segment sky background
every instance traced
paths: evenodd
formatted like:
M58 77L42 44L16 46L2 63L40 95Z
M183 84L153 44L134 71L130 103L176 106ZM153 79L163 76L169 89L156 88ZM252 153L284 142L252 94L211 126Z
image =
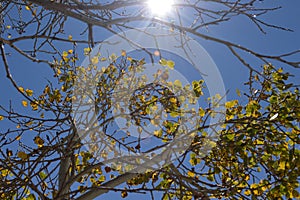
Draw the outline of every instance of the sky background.
M294 32L287 32L280 30L265 28L267 34L263 34L257 29L255 25L245 21L245 19L238 17L219 26L213 26L204 31L208 35L218 37L247 47L260 53L271 54L275 55L289 52L300 48L300 0L267 0L260 3L271 7L279 5L283 8L270 13L262 17L263 20L294 30ZM227 98L228 100L237 98L235 92L236 88L247 92L247 88L243 84L248 76L248 70L233 56L229 52L225 46L217 45L212 42L197 38L197 40L206 50L210 55L216 64L221 74L225 84L225 89L229 91ZM13 77L21 87L33 89L38 95L46 84L48 80L55 80L48 75L52 73L50 69L42 64L38 65L32 63L16 54L12 54L9 58L10 69ZM0 62L0 104L8 106L10 99L15 109L21 112L27 112L25 108L21 105L21 96L17 93L6 77L5 70L2 62ZM291 67L284 66L274 62L273 64L278 67L283 67L295 75L291 80L296 84L300 85L300 69L295 69ZM111 192L98 198L100 200L121 199L119 192ZM129 194L128 199L134 199L145 200L150 199L150 195ZM110 35L103 32L103 30L95 29L97 37L104 39ZM0 122L0 131L4 131L8 128L9 124ZM81 27L69 24L69 29L76 31ZM294 60L300 60L300 54L294 56ZM252 60L248 61L256 63L259 67L262 63ZM62 45L61 48L69 48ZM182 67L177 65L174 67ZM25 46L28 44L22 44ZM159 199L159 196L155 196Z

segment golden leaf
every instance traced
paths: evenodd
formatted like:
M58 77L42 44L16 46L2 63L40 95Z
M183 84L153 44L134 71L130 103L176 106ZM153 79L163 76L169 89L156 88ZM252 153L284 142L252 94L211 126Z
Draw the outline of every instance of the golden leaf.
M27 91L25 91L28 96L32 96L33 94L33 90L27 89L25 90Z
M28 106L28 102L24 100L23 99L22 104L25 108L26 107Z
M20 91L24 93L24 88L22 87L18 87L19 91Z

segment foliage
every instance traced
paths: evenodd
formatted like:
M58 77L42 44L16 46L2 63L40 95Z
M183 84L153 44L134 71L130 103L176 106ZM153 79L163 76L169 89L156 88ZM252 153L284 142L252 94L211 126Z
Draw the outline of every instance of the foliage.
M2 26L0 39L2 59L7 77L20 97L18 101L24 110L13 109L15 105L6 106L0 105L0 123L2 127L0 134L0 199L92 199L110 191L119 192L121 198L130 198L130 193L145 193L162 195L162 199L204 199L217 198L240 199L270 199L299 198L300 128L300 92L296 85L290 82L292 74L272 65L268 61L280 61L279 65L299 67L299 63L285 58L290 55L295 55L297 51L277 56L264 55L228 41L202 34L200 28L227 21L236 16L245 16L255 23L260 30L264 31L263 26L285 29L274 25L265 23L252 15L252 11L258 16L275 9L254 9L257 1L210 1L220 6L220 11L203 9L199 3L192 4L185 0L183 5L176 5L198 13L203 12L206 17L195 21L189 27L155 18L145 17L142 12L131 12L130 6L134 5L143 11L143 1L113 1L106 4L81 1L16 1L0 2ZM133 79L136 73L145 70L146 62L144 58L132 58L123 50L107 57L101 55L91 56L92 47L99 42L94 37L93 27L101 27L114 33L118 29L134 28L133 21L146 21L191 34L224 45L249 69L248 90L243 94L237 89L238 99L233 99L221 104L221 96L209 97L204 105L198 108L184 106L187 101L190 105L205 98L205 82L201 80L194 80L191 85L184 85L178 80L172 82L168 81L168 72L179 66L173 61L161 57L160 64L165 70L156 72L155 78L173 90L167 88L156 82L145 85L143 81ZM103 162L109 154L121 146L133 153L146 151L144 144L137 139L132 142L127 142L133 133L128 130L122 137L117 137L112 133L113 111L122 112L121 102L129 102L131 114L128 122L138 127L137 132L142 132L149 123L158 128L152 133L160 145L168 144L185 131L180 129L184 116L191 126L184 151L178 158L158 169L146 171L142 173L128 172L133 166L129 164L125 166ZM10 72L8 48L29 60L40 64L45 63L51 68L54 81L50 81L41 92L18 84ZM87 151L80 135L80 126L74 117L72 110L84 92L87 96L85 103L92 104L93 109L85 111L96 113L94 120L87 120L83 127L89 123L100 130L88 134L92 151ZM207 140L208 133L213 129L208 120L218 114L218 107L225 107L225 120L220 130L217 130L218 140ZM85 33L63 34L70 17L86 24ZM262 67L254 67L246 62L238 51L248 52L262 63ZM124 91L129 82L138 87L133 95L129 96L124 93L119 103L116 99L115 93ZM167 120L157 120L160 104L167 116ZM80 59L84 56L90 60L88 69L80 66ZM30 52L17 42L25 42L33 39ZM72 48L62 50L60 46L63 42L68 43ZM97 82L96 91L89 91L89 84ZM113 147L111 152L102 151L103 145ZM212 149L209 154L202 153L208 145ZM101 63L108 60L110 64L100 68ZM78 48L82 44L84 48L83 52ZM124 82L119 84L122 77ZM97 137L103 133L104 137Z

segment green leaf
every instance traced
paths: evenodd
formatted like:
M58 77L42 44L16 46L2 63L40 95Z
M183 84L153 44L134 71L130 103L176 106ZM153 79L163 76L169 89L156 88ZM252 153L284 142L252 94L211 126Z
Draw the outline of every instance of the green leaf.
M35 196L32 194L30 194L30 195L24 198L24 200L36 200Z
M167 61L167 65L170 69L174 69L175 64L176 63L170 60Z
M46 178L47 176L47 174L45 172L41 171L40 173L39 171L39 176L42 180Z
M235 136L235 134L233 133L231 134L227 134L226 136L228 140L233 141Z

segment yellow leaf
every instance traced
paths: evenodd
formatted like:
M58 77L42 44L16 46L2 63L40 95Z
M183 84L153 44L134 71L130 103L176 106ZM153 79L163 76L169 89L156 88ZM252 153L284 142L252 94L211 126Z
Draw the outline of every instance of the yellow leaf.
M236 100L232 100L234 101L229 101L225 103L225 107L228 109L233 107L239 102Z
M245 179L247 182L250 178L250 176L248 175L246 175Z
M34 9L32 13L32 16L36 16L37 9Z
M189 177L195 177L195 173L190 171L189 170L187 174L188 176Z
M109 57L111 61L115 61L117 58L116 54L114 53L112 53L110 57Z
M281 170L285 170L286 166L286 162L285 161L281 161L279 164L279 169Z
M254 190L253 191L254 195L259 195L259 191L256 189Z
M72 54L73 52L73 50L71 48L69 51L68 49L68 54Z
M91 48L87 47L88 48L84 48L84 55L87 55L91 52Z
M17 141L21 139L21 136L20 135L15 138Z
M200 107L198 113L199 111L199 116L202 117L206 116L205 115L205 110L204 109Z
M132 57L128 56L127 59L127 60L131 62L133 60Z
M181 84L180 80L175 80L174 83L174 85L181 88L182 86L182 82Z
M161 137L162 135L162 131L160 130L156 130L155 129L154 134L156 137Z
M167 66L167 60L166 60L162 58L159 62L162 66Z
M101 60L103 62L107 60L105 57L102 57Z
M25 89L27 90L25 91L28 96L32 96L33 95L33 91L29 89Z
M25 108L26 107L28 106L28 102L24 100L23 99L22 104Z
M28 155L24 152L23 151L19 151L17 154L17 156L23 160L23 161L28 159Z
M167 65L170 69L174 69L175 63L174 61L169 60L167 61Z
M251 192L250 190L247 190L243 193L247 196L250 196Z
M103 182L107 179L106 178L103 174L102 176L100 176L98 180L101 182Z
M27 10L30 10L30 7L29 6L25 6L26 11Z
M97 58L96 56L91 59L92 64L94 64L94 65L98 63L99 61L98 56Z
M170 115L172 117L178 117L179 115L179 113L177 112L171 112Z
M172 97L168 100L172 103L175 104L177 101L178 100L174 97Z
M33 110L37 110L38 108L38 104L34 103L36 102L31 102L30 104Z
M22 91L20 92L24 93L24 88L22 87L18 87L19 91Z
M64 51L63 50L62 57L64 57L64 58L68 56L68 52Z
M73 38L72 39L72 35L69 35L68 38L71 42Z
M4 119L4 117L0 115L0 121Z

